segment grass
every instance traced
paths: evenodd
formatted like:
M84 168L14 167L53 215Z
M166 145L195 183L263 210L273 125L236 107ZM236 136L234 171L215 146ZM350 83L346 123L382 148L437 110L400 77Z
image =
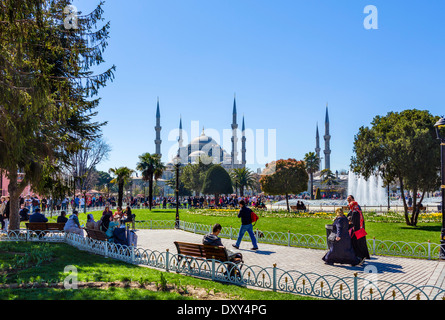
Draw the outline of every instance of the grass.
M314 300L311 298L289 294L255 290L242 287L189 277L174 273L169 273L129 264L123 262L84 252L65 244L26 242L0 242L0 269L1 283L11 285L0 290L0 300L7 300L150 300L192 300L211 299L217 295L225 299L264 300ZM86 284L81 290L45 287L41 287L40 283L62 283L70 273L64 273L67 265L76 266L78 281ZM38 264L34 261L19 265L15 262L17 256L30 255L34 252L46 252ZM88 284L99 284L109 284L103 288L89 287ZM158 289L147 290L148 283ZM136 285L131 287L121 283L131 283ZM15 288L18 284L22 287Z

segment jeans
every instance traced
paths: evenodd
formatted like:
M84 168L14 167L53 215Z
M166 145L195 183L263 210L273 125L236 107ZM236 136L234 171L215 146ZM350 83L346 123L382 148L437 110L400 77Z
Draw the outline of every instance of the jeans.
M241 225L241 226L236 244L237 247L239 247L241 243L243 237L246 232L248 232L254 248L256 248L258 247L256 238L254 233L252 224L248 224L250 225Z

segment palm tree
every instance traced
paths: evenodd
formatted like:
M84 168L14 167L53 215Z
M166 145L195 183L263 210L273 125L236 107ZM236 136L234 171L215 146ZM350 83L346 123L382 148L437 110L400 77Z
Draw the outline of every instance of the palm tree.
M162 175L165 167L161 161L159 154L151 154L147 152L139 156L139 161L137 165L136 169L140 171L142 175L142 179L149 182L149 209L151 210L152 206L153 196L153 184L154 180L158 180Z
M110 182L118 185L118 206L122 207L123 194L124 190L124 186L130 181L131 177L131 176L134 172L135 171L127 167L121 167L119 168L111 168L109 169L109 173L114 175L114 179Z
M230 173L233 183L240 191L240 196L243 197L244 195L244 188L248 188L253 189L256 187L257 181L252 171L248 168L243 167L245 168L238 168L232 169Z
M316 153L314 152L308 152L310 153L306 153L304 158L306 170L309 173L310 177L310 188L311 200L314 200L313 185L313 174L319 170L319 166L320 160Z

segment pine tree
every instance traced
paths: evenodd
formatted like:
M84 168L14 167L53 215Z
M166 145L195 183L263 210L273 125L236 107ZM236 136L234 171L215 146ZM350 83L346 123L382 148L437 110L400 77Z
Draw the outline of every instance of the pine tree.
M19 229L18 198L27 184L38 185L46 165L58 170L67 162L67 155L81 148L80 141L97 138L104 123L92 122L96 113L94 109L99 105L98 90L106 85L108 81L113 79L114 66L99 74L94 74L90 69L104 62L102 54L107 45L109 23L96 30L96 25L103 20L102 1L90 15L76 15L75 28L66 28L66 22L72 13L65 11L72 3L66 0L4 0L0 4L0 168L5 170L10 181L8 189L11 203L10 210L10 230ZM18 182L18 171L24 174L24 179Z

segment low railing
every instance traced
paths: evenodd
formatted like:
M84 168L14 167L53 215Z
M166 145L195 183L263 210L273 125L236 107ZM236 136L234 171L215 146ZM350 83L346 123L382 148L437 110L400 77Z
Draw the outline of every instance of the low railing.
M244 265L240 268L233 263L219 261L214 259L202 260L191 258L185 259L168 251L162 252L141 248L132 247L85 238L76 234L50 231L43 234L35 231L20 230L16 232L12 231L3 234L1 240L18 241L45 241L66 243L79 249L137 265L142 265L163 270L226 283L248 287L309 296L326 299L345 300L445 300L445 288L428 285L416 286L406 282L393 283L386 281L379 280L373 275L360 277L355 273L349 277L341 277L334 275L321 275L313 272L303 273L296 270L286 270L279 268L275 264L271 267L265 267L254 265ZM239 272L233 273L234 267Z
M436 243L426 242L422 243L385 240L380 240L374 238L366 240L370 254L375 255L384 255L428 259L439 259L440 251L440 244ZM258 242L263 243L299 247L327 250L327 241L326 236L303 234L288 233L259 230L254 230ZM136 228L141 229L175 229L175 220L150 220L148 221L136 221ZM199 234L206 234L212 232L212 226L184 221L180 221L179 228L182 230ZM238 239L239 228L230 227L223 227L219 236L224 238L233 239ZM242 239L246 241L250 241L250 236L246 233Z

